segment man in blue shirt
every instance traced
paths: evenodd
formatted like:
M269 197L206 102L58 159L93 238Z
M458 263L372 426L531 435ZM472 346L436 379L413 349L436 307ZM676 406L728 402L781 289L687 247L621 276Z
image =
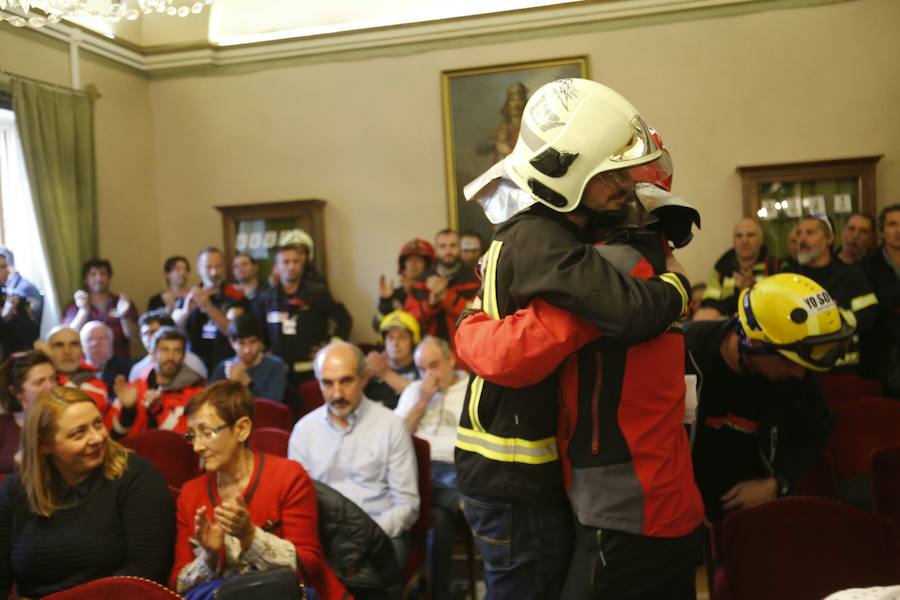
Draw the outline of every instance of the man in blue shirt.
M276 402L282 402L285 394L287 367L281 358L264 352L263 338L265 334L262 322L253 314L242 314L234 319L229 326L229 341L236 355L219 363L212 376L211 382L215 382L226 378L243 384L249 388L254 397L270 399Z
M363 394L366 378L366 360L359 348L346 342L334 342L319 350L313 361L313 368L326 403L306 415L296 424L290 438L288 457L301 463L312 478L331 486L362 508L391 538L402 570L409 546L409 530L418 518L420 501L417 482L417 464L411 437L402 419L387 408L366 398Z

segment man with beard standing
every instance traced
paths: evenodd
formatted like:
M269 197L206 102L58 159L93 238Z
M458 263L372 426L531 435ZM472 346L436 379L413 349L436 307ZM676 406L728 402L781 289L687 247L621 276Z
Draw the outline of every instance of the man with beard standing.
M835 370L849 372L858 372L860 364L860 336L866 336L876 324L878 313L878 301L871 284L859 268L834 259L831 248L834 240L833 228L827 216L816 216L811 215L803 217L797 227L798 243L797 264L788 266L785 272L802 274L824 287L841 309L851 312L855 318L856 334L846 355L836 363Z
M413 315L420 323L423 335L433 335L446 340L453 346L457 320L464 310L470 306L480 287L480 283L473 268L463 263L460 257L460 238L458 233L451 229L444 229L436 234L435 245L437 260L435 266L414 282L403 309Z

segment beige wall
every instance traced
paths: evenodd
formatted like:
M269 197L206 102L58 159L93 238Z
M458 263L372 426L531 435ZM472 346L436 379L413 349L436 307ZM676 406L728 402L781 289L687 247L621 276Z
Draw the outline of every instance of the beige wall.
M95 149L97 165L100 253L112 261L115 273L113 283L114 290L129 293L144 309L148 297L161 286L159 223L156 214L151 148L152 130L150 121L148 81L139 74L82 51L79 62L82 84L95 84L102 96L95 104ZM68 46L27 31L11 32L5 23L0 29L0 69L62 85L71 85ZM73 290L60 290L60 294L70 294Z
M412 236L428 236L447 224L439 77L443 69L588 53L594 77L627 95L663 134L676 163L675 191L694 201L703 214L704 229L681 255L693 279L703 278L714 260L730 243L730 226L741 214L740 182L735 166L885 153L878 170L880 202L900 200L900 114L896 109L900 88L896 64L900 41L894 30L900 19L900 4L891 0L867 0L859 2L493 45L435 51L417 55L266 70L250 74L155 81L150 87L161 223L180 223L160 231L163 252L194 252L209 241L221 241L220 224L212 205L307 198L325 198L330 283L336 295L346 301L356 320L354 337L367 340L377 274L393 270L397 249Z
M439 50L413 55L279 68L241 74L146 81L99 64L86 65L84 81L96 83L105 97L98 104L98 158L101 180L101 250L116 261L118 282L139 294L141 303L155 287L162 258L175 253L193 254L207 243L221 244L221 223L215 205L311 198L326 199L328 274L335 295L346 302L355 318L354 338L367 341L378 273L393 273L397 249L412 236L429 237L447 222L440 88L441 70L579 54L590 56L593 77L624 93L663 134L677 165L674 191L693 201L703 214L704 229L681 255L693 279L703 278L716 257L730 244L730 228L741 212L740 185L735 166L884 153L878 169L879 204L900 201L900 110L900 84L896 64L900 42L894 31L900 19L900 3L890 0L864 0L831 5L498 44ZM66 62L48 54L55 67L33 62L18 68L31 76L58 80ZM11 38L0 29L0 57Z

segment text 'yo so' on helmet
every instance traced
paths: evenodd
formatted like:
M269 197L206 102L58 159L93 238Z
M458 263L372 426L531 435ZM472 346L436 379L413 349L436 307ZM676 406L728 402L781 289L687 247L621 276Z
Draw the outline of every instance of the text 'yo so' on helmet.
M426 270L432 266L435 256L435 252L433 246L424 239L416 238L404 244L400 251L398 259L398 273L402 274L406 258L413 254L419 256L426 262Z
M600 173L636 167L657 159L662 155L649 129L634 106L618 93L602 84L583 79L560 79L544 85L533 94L525 106L517 141L513 152L464 188L466 200L478 199L491 223L500 223L537 201L558 212L572 212L579 204L584 190L591 178Z
M797 364L816 371L828 371L846 353L855 330L854 318L845 316L826 290L809 278L797 274L781 273L767 278L740 293L738 314L740 325L747 340L756 340L762 353L777 352Z

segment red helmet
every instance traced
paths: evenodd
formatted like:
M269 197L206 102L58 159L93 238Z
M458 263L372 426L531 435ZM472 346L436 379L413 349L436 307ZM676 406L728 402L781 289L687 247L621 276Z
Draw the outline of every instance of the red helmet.
M426 263L426 269L430 268L434 260L435 254L433 246L428 242L420 238L416 238L406 243L401 249L398 259L398 272L402 273L404 266L405 259L411 255L417 255L424 259Z
M649 130L654 140L662 153L660 157L651 162L629 169L629 173L636 184L640 182L653 184L670 192L671 191L673 174L673 166L670 154L668 150L663 144L661 137L656 130L650 127Z

